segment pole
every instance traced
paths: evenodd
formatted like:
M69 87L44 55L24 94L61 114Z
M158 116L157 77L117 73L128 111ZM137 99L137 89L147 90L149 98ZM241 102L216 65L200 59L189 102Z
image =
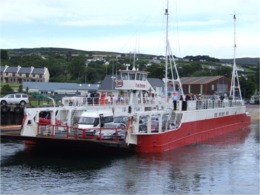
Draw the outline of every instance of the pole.
M168 94L168 15L169 17L168 10L168 0L167 1L167 8L165 9L166 21L166 33L165 48L165 59L166 57L165 61L166 59L165 66L165 102L167 102Z

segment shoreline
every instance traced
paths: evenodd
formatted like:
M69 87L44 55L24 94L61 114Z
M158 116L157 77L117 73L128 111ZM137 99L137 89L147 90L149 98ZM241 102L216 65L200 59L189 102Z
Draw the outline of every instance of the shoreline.
M247 105L246 106L246 110L249 114L249 115L251 118L251 122L255 122L260 121L260 105L253 105L249 104Z

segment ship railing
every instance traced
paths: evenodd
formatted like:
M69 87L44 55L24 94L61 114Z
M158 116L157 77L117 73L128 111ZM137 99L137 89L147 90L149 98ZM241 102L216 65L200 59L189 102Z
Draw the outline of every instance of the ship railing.
M72 127L64 125L54 125L38 124L37 131L37 136L46 137L58 138L69 139L80 139L80 140L84 139L89 140L110 141L115 142L124 141L127 133L126 129L120 128L87 128L81 129L83 128Z
M65 106L95 106L114 105L127 105L131 102L129 102L129 97L112 98L108 97L103 98L97 97L82 97L78 96L80 97L64 97L62 101L62 104ZM162 104L163 101L154 97L144 97L142 101L141 100L139 97L136 101L137 104L144 105L155 105Z
M207 99L209 100L191 100L184 102L186 101L178 101L177 104L177 110L181 111L190 110L210 109L229 107L240 106L244 105L243 101L241 100L220 100L213 100Z
M69 129L67 125L60 125L43 124L38 123L37 126L37 136L63 136L67 135L69 131L68 131Z
M125 129L121 128L107 128L101 127L103 128L88 128L84 129L74 128L74 130L70 133L75 135L73 136L78 139L93 139L103 141L105 140L110 141L121 141L125 139L127 131Z
M129 133L134 135L141 134L152 134L159 133L171 130L175 130L180 126L182 118L182 113L177 113L170 111L172 110L166 111L159 110L157 111L153 111L139 112L133 115L131 119L131 124L129 129Z

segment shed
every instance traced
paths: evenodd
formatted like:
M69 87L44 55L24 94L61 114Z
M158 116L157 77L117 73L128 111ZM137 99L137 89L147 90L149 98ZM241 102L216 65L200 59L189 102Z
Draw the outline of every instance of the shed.
M50 82L42 83L44 82L23 82L23 89L25 92L28 88L28 92L34 92L46 94L50 93L67 95L72 94L74 95L78 93L81 95L85 95L89 93L90 92L95 92L98 90L99 86L99 84L86 84L70 83Z
M182 77L181 80L182 85L184 93L185 94L191 93L196 94L202 94L206 95L221 94L228 93L229 89L230 91L231 80L224 76L204 76L200 77Z

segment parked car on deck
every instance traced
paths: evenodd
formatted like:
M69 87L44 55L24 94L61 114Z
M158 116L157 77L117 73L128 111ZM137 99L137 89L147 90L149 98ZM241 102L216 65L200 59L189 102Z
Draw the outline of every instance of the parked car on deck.
M99 130L96 131L95 135L97 138L98 139L125 139L127 132L124 128L122 128L121 124L111 123L106 123L108 124L104 124L104 126L102 130L101 131Z
M125 128L128 120L128 116L114 116L113 121L114 124L118 124L118 127L123 128Z

